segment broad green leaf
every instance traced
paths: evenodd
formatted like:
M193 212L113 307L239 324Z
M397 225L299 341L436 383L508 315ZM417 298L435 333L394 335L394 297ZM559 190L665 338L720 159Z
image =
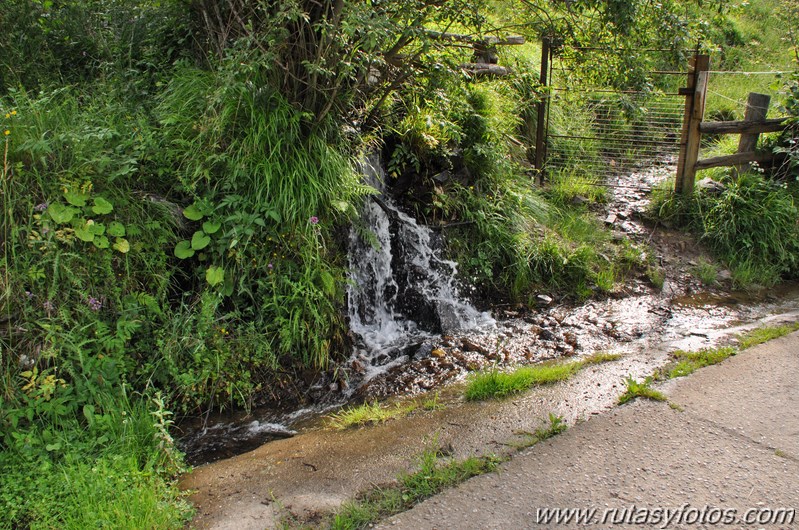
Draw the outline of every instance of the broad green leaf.
M113 248L121 253L125 254L130 251L130 244L126 239L122 238L116 238Z
M92 234L97 235L103 235L106 230L106 226L102 223L97 223L92 220L88 220L86 224L88 229Z
M206 272L206 280L210 286L216 286L220 284L224 281L224 268L217 266L210 266Z
M85 225L79 228L75 228L74 232L76 237L82 241L87 242L93 242L95 238L95 234L91 230L89 225Z
M46 451L51 452L57 451L61 449L61 443L59 442L55 442L57 443L47 444L45 447Z
M191 248L191 244L188 240L184 240L179 242L176 246L174 250L174 254L177 258L182 259L186 259L192 257L196 252Z
M123 237L126 235L126 231L125 226L121 223L117 221L112 221L108 226L108 235L114 237Z
M47 212L54 221L59 224L65 224L70 222L74 217L77 210L74 208L62 205L62 204L55 203L48 206Z
M88 195L81 193L68 191L63 194L68 203L74 206L80 207L84 207L86 204L88 199Z
M190 220L197 221L203 218L204 214L199 210L194 203L183 210L183 214L186 218Z
M105 236L95 236L93 242L96 247L102 249L108 248L110 247L110 243L107 237Z
M211 238L202 231L196 231L192 237L191 244L191 248L195 250L201 250L208 246L211 240Z
M213 234L217 232L221 227L221 223L214 221L207 221L202 224L203 231L207 234Z
M267 214L270 218L272 218L275 222L279 223L281 222L281 218L280 213L274 210L270 210Z
M113 211L113 204L107 200L102 197L96 197L94 200L94 205L92 208L93 212L98 215L102 215L107 214Z
M94 418L95 408L93 405L89 404L85 404L83 407L83 414L88 421L91 426L94 422Z

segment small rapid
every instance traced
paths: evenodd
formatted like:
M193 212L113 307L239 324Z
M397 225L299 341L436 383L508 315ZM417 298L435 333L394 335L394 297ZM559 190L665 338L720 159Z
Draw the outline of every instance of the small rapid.
M357 338L353 359L366 366L365 381L388 368L406 361L424 341L443 335L494 329L496 323L489 313L479 311L461 296L457 284L457 264L441 256L441 241L432 231L401 211L385 192L385 176L378 157L373 155L361 164L364 181L376 189L378 194L368 198L362 209L360 221L351 228L349 243L350 284L348 292L349 327Z

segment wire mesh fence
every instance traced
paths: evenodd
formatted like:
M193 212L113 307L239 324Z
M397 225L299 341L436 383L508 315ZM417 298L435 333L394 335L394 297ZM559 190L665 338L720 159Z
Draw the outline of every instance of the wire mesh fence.
M679 94L679 89L684 83L688 72L674 66L647 72L643 90L617 90L607 87L586 88L585 82L575 77L572 70L553 60L552 83L547 128L547 151L545 171L548 177L577 176L598 182L607 182L612 177L633 172L656 161L676 164L680 149L681 133L685 108L685 97ZM604 50L583 50L579 53L593 53L593 60L602 63ZM647 50L651 54L673 54L672 50Z

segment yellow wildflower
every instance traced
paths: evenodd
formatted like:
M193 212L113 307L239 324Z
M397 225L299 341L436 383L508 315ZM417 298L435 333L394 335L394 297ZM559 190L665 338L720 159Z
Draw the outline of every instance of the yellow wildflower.
M10 130L5 130L4 133L5 136L7 136L11 134Z
M12 115L10 116L15 116L17 115L17 111L16 110L12 110L10 114Z

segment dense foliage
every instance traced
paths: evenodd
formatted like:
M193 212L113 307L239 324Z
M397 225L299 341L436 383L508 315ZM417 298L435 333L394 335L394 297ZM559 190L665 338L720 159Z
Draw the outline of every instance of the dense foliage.
M612 289L629 271L645 266L641 250L628 242L614 243L585 206L572 204L574 182L556 183L546 194L532 187L536 101L544 94L537 80L540 37L548 37L584 83L649 90L644 72L685 60L680 53L660 65L621 51L599 65L574 50L594 46L621 50L639 47L691 48L699 36L725 47L725 60L733 65L745 36L729 23L727 2L579 0L424 0L402 1L289 0L6 0L0 13L0 127L2 213L0 291L0 528L177 527L188 512L171 482L183 467L170 435L173 413L192 414L279 398L307 372L317 373L347 354L345 235L364 196L375 191L360 182L354 163L367 150L380 149L391 176L390 187L408 209L444 233L464 275L485 299L527 300L543 289L581 298ZM724 212L744 209L762 198L776 214L769 233L786 247L777 272L794 270L795 238L788 225L795 207L771 185L756 177L739 180L722 201L703 202L705 229L714 241L734 247L744 230L758 259L772 253L757 241L758 226L731 225ZM474 44L512 32L527 37L527 45L496 52L514 75L488 80L461 66L475 61ZM795 137L778 143L796 167ZM788 107L796 110L796 85L791 83Z

